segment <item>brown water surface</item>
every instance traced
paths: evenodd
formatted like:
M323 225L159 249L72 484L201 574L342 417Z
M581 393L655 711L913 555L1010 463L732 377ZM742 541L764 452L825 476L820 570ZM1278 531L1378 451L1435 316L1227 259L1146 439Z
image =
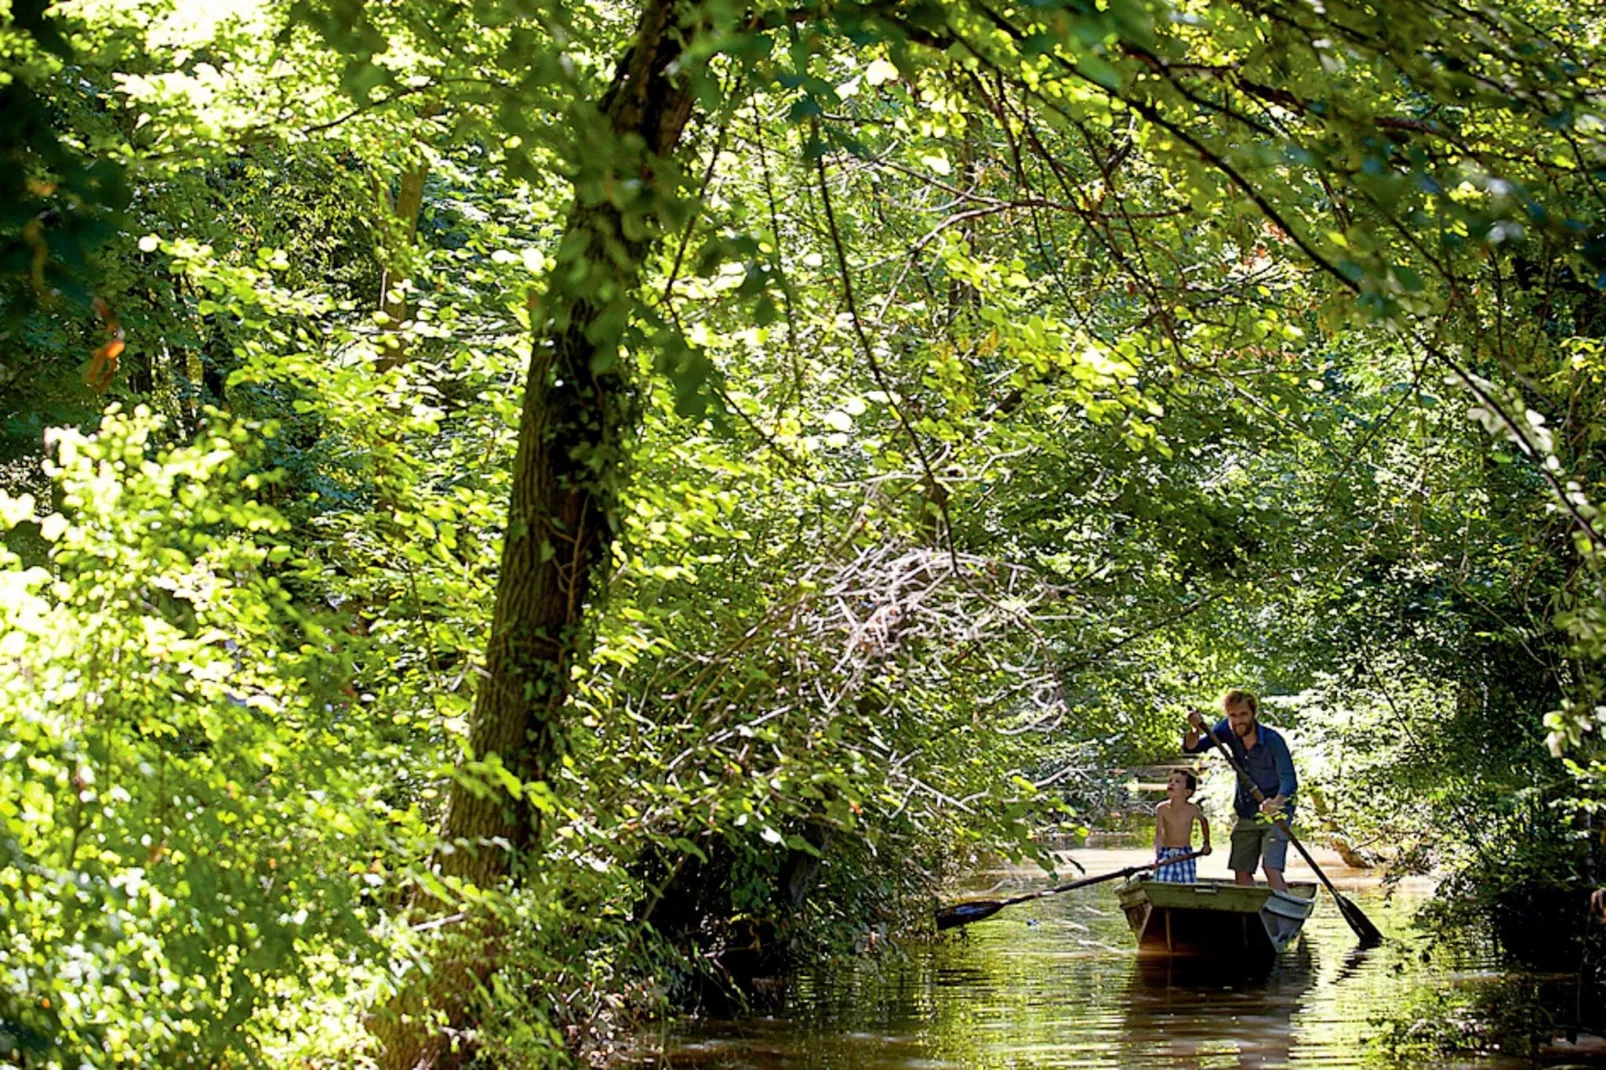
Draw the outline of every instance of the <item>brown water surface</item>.
M1390 938L1382 948L1363 953L1324 891L1302 936L1269 972L1235 977L1229 964L1140 959L1109 884L1008 908L992 919L928 942L905 945L898 954L809 971L791 979L777 1013L732 1019L671 1022L657 1038L646 1038L651 1066L758 1068L1274 1067L1394 1065L1491 1068L1535 1065L1531 1048L1523 1058L1493 1050L1450 1056L1432 1054L1431 1033L1458 1030L1457 1013L1469 1022L1514 978L1486 950L1424 955L1426 940L1409 926L1412 914L1432 891L1426 883L1406 884L1387 899L1374 878L1319 855L1324 868ZM1084 850L1071 853L1092 875L1149 860L1146 851ZM1042 886L1040 874L1014 871L976 875L977 890L1006 881L990 898ZM1544 1051L1548 1065L1606 1065L1572 1049ZM1227 876L1220 852L1201 867L1201 876ZM1300 864L1289 869L1290 880L1312 879Z

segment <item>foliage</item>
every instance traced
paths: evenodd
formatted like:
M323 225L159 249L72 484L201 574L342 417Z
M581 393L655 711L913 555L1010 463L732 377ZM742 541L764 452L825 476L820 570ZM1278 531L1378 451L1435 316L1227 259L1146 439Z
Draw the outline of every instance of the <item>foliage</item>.
M1107 769L1171 754L1181 709L1206 686L1253 681L1273 695L1330 825L1396 869L1451 872L1454 902L1489 919L1543 885L1575 890L1600 862L1605 611L1598 518L1602 383L1599 19L1553 5L1163 3L1055 4L348 4L306 0L213 12L188 3L15 5L1 31L14 195L0 221L8 354L0 378L8 544L0 642L0 810L7 820L0 1037L43 1063L369 1057L361 1014L383 1018L440 964L474 960L470 1020L444 1023L491 1062L543 1062L618 1043L638 1012L711 998L808 957L855 951L916 928L940 882L988 851L1053 862L1040 833L1087 823ZM517 458L590 419L606 448L558 456L562 488L599 503L603 557L563 578L574 631L551 635L542 737L484 754L468 745L497 683L492 605L520 576ZM667 10L692 119L655 157L608 125L639 16ZM519 815L527 838L441 836L449 798ZM109 324L109 308L128 344L103 400L83 380ZM563 412L563 392L601 383L605 405ZM575 386L541 361L584 344ZM504 879L464 878L462 859L498 859ZM534 568L565 565L551 539Z
M9 524L35 525L48 550L47 566L26 568L14 553L5 558L4 743L6 1034L29 1061L217 1059L243 1042L255 1046L274 1030L263 1009L327 976L326 951L370 948L361 897L382 879L390 812L363 771L375 759L370 730L343 687L346 656L334 621L297 605L280 578L305 566L282 541L288 522L258 498L274 474L252 463L253 440L273 433L272 425L224 424L183 446L158 446L159 425L144 408L126 415L113 406L95 436L56 432L49 465L60 496L59 511L41 512L30 497L3 499Z

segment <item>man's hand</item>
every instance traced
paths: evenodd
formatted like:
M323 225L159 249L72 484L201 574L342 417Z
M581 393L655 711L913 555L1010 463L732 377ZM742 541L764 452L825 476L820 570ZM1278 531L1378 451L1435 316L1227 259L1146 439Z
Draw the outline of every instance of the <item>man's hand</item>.
M1274 797L1266 798L1260 803L1259 808L1261 812L1275 817L1282 809L1286 801L1284 796L1279 795Z
M1201 712L1197 709L1189 709L1187 717L1189 725L1202 733L1206 731L1208 727L1205 719Z

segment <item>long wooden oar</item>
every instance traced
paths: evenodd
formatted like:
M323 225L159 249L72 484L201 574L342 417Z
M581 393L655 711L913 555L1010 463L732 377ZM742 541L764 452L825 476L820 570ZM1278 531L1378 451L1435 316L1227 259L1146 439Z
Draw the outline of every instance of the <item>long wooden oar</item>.
M974 900L942 908L936 912L936 924L939 931L979 921L992 916L1005 907L1124 877L1129 877L1137 873L1202 857L1205 853L1201 851L1169 859L1129 867L1102 875L1080 879L1051 888L1003 900Z
M1277 814L1272 820L1288 836L1289 840L1334 898L1340 913L1364 947L1376 946L1383 941L1383 935L1358 906L1339 892L1292 831L1285 818ZM1266 796L1250 778L1242 765L1226 745L1207 724L1203 731L1227 761L1257 802L1265 802Z

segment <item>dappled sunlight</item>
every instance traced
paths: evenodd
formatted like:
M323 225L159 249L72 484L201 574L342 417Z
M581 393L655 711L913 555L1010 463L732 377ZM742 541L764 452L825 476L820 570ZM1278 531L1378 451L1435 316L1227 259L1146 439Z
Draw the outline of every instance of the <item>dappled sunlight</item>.
M14 0L0 16L0 1062L42 1067L347 1066L392 1070L705 1062L718 1065L1257 1066L1587 1058L1606 1023L1606 519L1606 12L1549 0L1346 0ZM1149 952L1284 960L1250 980L1136 953L1129 922ZM1266 873L1265 890L1226 885L1228 870Z

